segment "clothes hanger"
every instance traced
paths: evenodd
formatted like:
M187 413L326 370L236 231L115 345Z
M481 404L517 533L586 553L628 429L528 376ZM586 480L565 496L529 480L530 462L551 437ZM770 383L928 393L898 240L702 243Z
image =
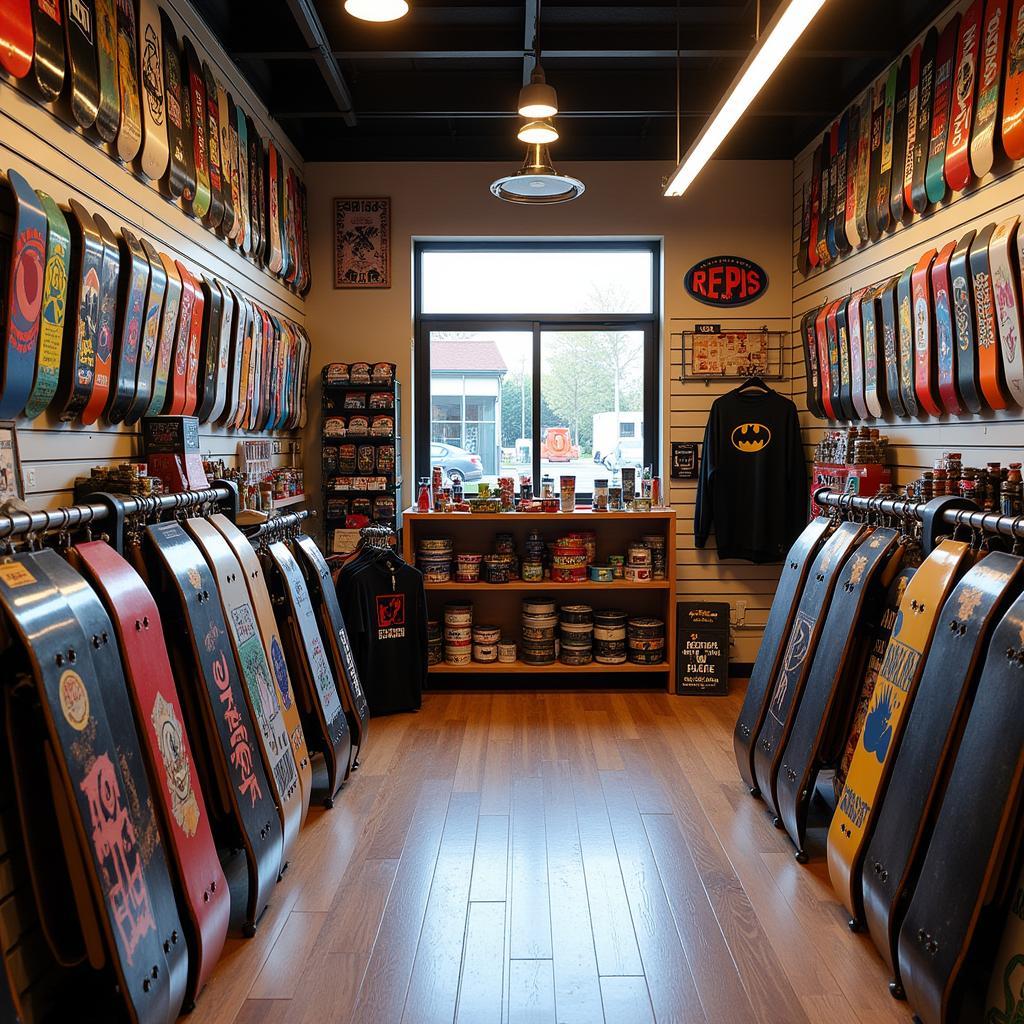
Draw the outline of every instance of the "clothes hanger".
M737 389L738 392L743 392L750 388L755 388L766 394L772 392L771 387L762 379L760 375L755 374L748 377Z

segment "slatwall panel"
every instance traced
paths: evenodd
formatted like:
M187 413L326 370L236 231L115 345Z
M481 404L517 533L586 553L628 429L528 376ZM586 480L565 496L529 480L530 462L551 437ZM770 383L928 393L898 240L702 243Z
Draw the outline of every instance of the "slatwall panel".
M990 174L950 201L899 226L877 242L865 246L824 270L813 271L805 279L798 267L803 187L809 180L817 138L796 160L794 173L793 242L793 315L790 360L793 376L794 399L799 406L809 457L813 455L813 446L828 426L807 412L805 397L805 369L799 334L802 315L827 301L900 273L930 247L940 249L946 242L1016 214L1024 215L1024 162L1013 164L1003 159ZM895 418L870 422L889 437L896 483L913 482L946 451L962 451L964 466L983 466L987 461L1014 462L1024 457L1024 414L1015 408L996 412L989 410L979 414L918 421ZM966 9L967 4L953 4L936 20L941 29L953 11ZM917 40L912 41L900 52L909 52Z
M0 168L20 171L34 188L45 190L62 204L74 196L91 212L102 213L117 235L123 225L187 265L230 284L270 310L304 324L304 301L189 215L147 181L113 159L95 135L89 137L72 127L64 96L53 107L43 102L28 84L21 85L0 74ZM93 465L137 460L142 456L139 429L107 425L103 418L89 427L62 423L49 410L33 421L18 420L17 430L26 500L32 508L52 507L69 502L75 477L88 474ZM180 30L192 38L213 69L254 120L264 138L272 137L291 163L302 169L300 156L186 0L161 0ZM234 464L238 441L247 435L204 424L200 433L203 452Z

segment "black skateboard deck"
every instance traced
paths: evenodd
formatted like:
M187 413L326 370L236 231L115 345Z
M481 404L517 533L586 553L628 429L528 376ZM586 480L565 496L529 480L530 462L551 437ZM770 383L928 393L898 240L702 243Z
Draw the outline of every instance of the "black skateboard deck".
M216 385L224 304L223 293L216 279L203 276L201 283L204 297L203 323L199 359L199 369L196 414L201 423L208 422L216 400Z
M166 285L160 321L159 338L153 376L153 390L148 409L144 415L158 415L162 413L166 404L174 354L174 342L183 288L180 275L174 261L164 253L160 253L159 257L166 276Z
M134 398L125 416L125 422L130 425L135 424L146 412L153 398L154 376L159 348L159 337L164 298L167 287L167 275L159 255L150 242L143 237L141 244L149 266L148 286L143 307L143 315Z
M836 239L835 208L835 199L837 190L838 122L836 120L826 134L828 139L828 161L827 165L828 177L822 214L825 221L825 242L828 262L834 261L839 256L839 249Z
M111 144L115 142L120 122L120 105L118 71L118 48L116 0L94 0L96 23L96 46L99 92L99 105L95 125L98 134L103 141Z
M864 632L876 617L871 608L883 604L891 569L898 569L897 548L900 540L895 530L880 527L862 539L843 568L830 603L800 702L795 708L789 738L781 754L776 782L779 815L797 851L797 858L803 861L807 816L818 773L835 753L836 735L851 703L848 694L851 684L859 684L863 670Z
M232 339L240 307L234 292L228 285L221 283L223 303L220 335L218 341L218 354L215 375L214 402L208 418L210 422L216 423L222 418L227 399L227 393Z
M950 270L952 256L956 246L956 239L946 244L938 254L932 268L932 288L934 309L938 393L945 411L952 415L959 415L963 411L958 391L955 360L956 344L954 336L952 290Z
M221 233L232 245L239 246L239 229L244 228L239 207L238 148L237 130L234 105L229 94L222 83L216 82L217 91L220 137L220 149L224 187L225 212L221 227Z
M103 244L103 254L100 271L99 309L95 349L95 370L92 394L81 415L82 424L89 425L96 421L105 408L111 388L111 377L113 358L113 348L120 269L120 254L117 239L107 222L97 214L93 218Z
M139 157L139 165L144 175L152 181L160 181L168 173L169 147L166 94L164 79L163 47L160 10L155 0L138 0L138 52L142 124L142 148Z
M799 706L812 660L816 654L823 624L838 580L845 563L864 531L863 524L848 522L840 525L823 545L805 583L769 699L766 714L753 746L753 756L755 783L770 811L778 815L777 780L781 757L789 737L795 711Z
M893 146L889 196L889 209L893 226L899 225L903 220L907 211L904 195L904 175L907 157L911 58L907 53L900 62L897 78L893 125Z
M818 241L819 227L821 223L821 167L823 155L823 148L820 144L814 151L809 186L809 207L808 236L806 241L807 249L804 258L809 268L816 268L820 262L817 247Z
M254 237L252 229L252 207L250 195L248 127L245 112L239 104L235 103L237 146L236 158L239 181L239 206L236 212L243 218L244 230L240 247L246 255L252 255L254 244Z
M975 320L980 391L986 404L994 410L1007 408L1009 401L1002 364L990 259L990 245L996 226L989 223L976 235L970 248L969 264L971 272L976 319Z
M1022 588L1024 564L1017 556L993 552L967 572L945 603L893 766L888 786L866 854L863 887L865 917L874 943L889 967L895 971L894 991L901 994L896 945L902 916L914 887L915 870L927 846L934 813L941 802L949 761L955 752L991 632Z
M211 208L211 192L208 154L206 89L200 59L191 39L183 36L183 68L186 73L183 86L188 106L188 119L191 131L192 154L195 177L195 189L190 206L192 215L204 220Z
M32 63L33 77L37 87L47 101L55 101L63 90L65 74L65 55L61 8L59 0L31 0L34 37L35 42Z
M205 742L196 740L192 747L203 767L203 788L209 802L218 793L220 841L244 848L249 880L245 919L247 933L252 934L281 870L282 834L280 820L258 746L256 729L243 691L212 574L201 552L177 522L166 522L147 527L143 541L146 560L162 612L168 651L176 668L175 677L182 684L180 695L188 721L187 732L192 737L205 737Z
M300 293L304 298L309 293L312 283L312 274L309 244L308 211L308 193L304 182L300 182L300 194L302 237L302 254L304 265L304 278Z
M1007 856L1018 832L1024 762L1024 598L1018 598L995 629L960 744L950 769L949 779L898 939L898 965L909 1002L923 1024L937 1024L955 1019L956 986L967 952L975 936L983 908L999 897L999 890L1015 871Z
M974 303L969 256L976 233L971 229L959 239L950 261L951 293L955 340L955 360L957 385L962 400L968 411L978 414L983 406L978 387L978 353L975 332L975 320Z
M226 181L223 176L220 137L220 117L217 84L207 62L203 61L201 67L205 93L207 157L211 197L210 206L204 221L208 227L222 233L227 208Z
M881 285L876 293L878 309L877 320L877 328L881 336L885 370L885 390L886 404L895 416L904 416L908 414L902 400L900 351L899 346L899 324L896 306L896 299L899 280L899 276L894 276L887 282Z
M168 194L173 198L190 202L194 191L194 172L190 173L189 156L191 141L186 132L185 117L189 100L174 23L162 8L160 12L161 42L169 155L165 183Z
M134 404L140 351L140 343L145 313L145 303L149 286L150 270L149 259L135 235L124 227L120 239L122 272L120 278L115 339L114 370L110 401L106 413L107 421L113 424L123 421Z
M926 35L922 47L913 171L912 188L912 204L914 212L921 214L928 210L929 202L926 183L926 176L931 136L937 50L939 34L937 28L933 26Z
M262 160L260 139L254 120L247 113L246 118L246 133L248 149L248 174L250 201L250 228L252 236L252 246L251 255L262 263L265 236L264 232L262 190L263 186L261 170Z
M98 113L100 97L97 64L96 35L96 14L93 0L80 0L65 7L64 31L67 60L67 76L69 83L72 115L76 123L86 130L94 125Z
M140 83L137 63L139 50L139 32L134 0L117 0L117 31L120 120L116 142L116 154L121 161L129 165L141 150L143 133L143 118L140 100Z
M734 730L734 749L740 776L753 795L758 795L753 766L753 742L761 728L767 711L769 688L776 677L802 590L818 550L827 534L832 522L828 517L819 516L808 525L794 543L786 557L739 715Z
M838 349L840 389L839 400L844 419L851 421L857 418L852 395L852 364L848 310L851 299L847 298L839 302L836 312L836 337Z
M913 212L913 185L918 123L922 45L918 43L911 52L909 82L908 107L907 146L903 175L904 202L905 216L911 216Z

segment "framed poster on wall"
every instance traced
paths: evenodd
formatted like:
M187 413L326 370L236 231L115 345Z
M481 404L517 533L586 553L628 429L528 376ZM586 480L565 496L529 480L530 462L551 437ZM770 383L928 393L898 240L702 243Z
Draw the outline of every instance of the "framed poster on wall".
M335 289L391 288L391 223L390 219L391 203L389 197L335 197L334 202L334 285Z
M0 505L11 498L24 499L15 423L11 421L0 421Z

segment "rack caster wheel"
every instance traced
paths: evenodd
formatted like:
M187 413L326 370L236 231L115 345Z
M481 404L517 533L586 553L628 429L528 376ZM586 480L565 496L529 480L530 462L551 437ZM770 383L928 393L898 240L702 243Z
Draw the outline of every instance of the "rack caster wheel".
M248 922L243 925L242 933L245 938L253 938L256 934L256 927L255 923L250 923Z
M888 986L890 994L895 1000L904 1001L906 998L905 990L901 984L894 980L890 982Z
M794 854L796 862L802 865L807 864L809 860L809 856L805 851L801 849Z
M779 830L783 829L783 824L780 817L777 816L773 818L772 823L774 827Z
M756 786L752 786L749 790L750 796L756 799L760 797L761 793L760 789Z

